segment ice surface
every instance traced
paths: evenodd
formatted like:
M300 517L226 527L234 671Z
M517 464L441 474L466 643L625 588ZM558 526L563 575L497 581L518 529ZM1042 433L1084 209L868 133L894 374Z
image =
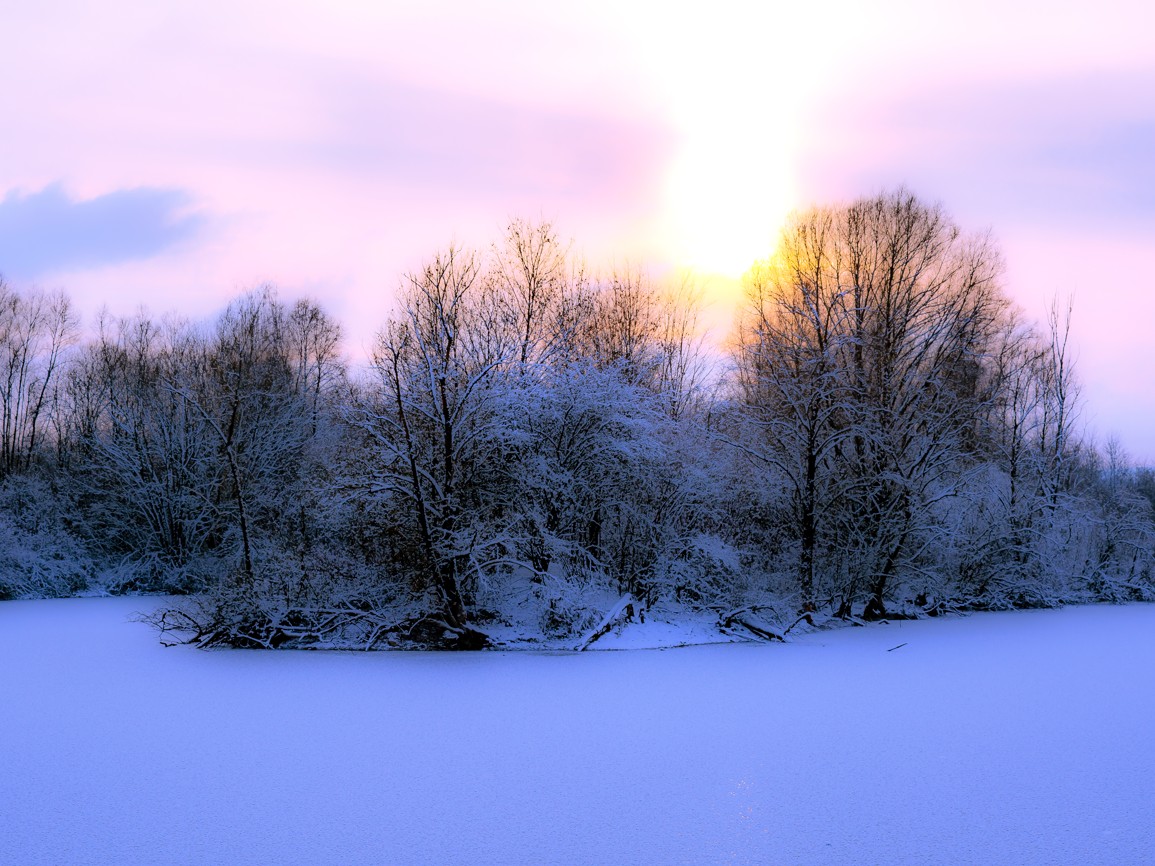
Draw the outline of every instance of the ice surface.
M128 617L154 601L118 598L0 603L0 864L830 863L941 864L1143 863L1155 860L1155 606L1089 607L890 624L805 635L786 645L749 644L574 654L492 652L475 654L207 651L159 646L155 632Z

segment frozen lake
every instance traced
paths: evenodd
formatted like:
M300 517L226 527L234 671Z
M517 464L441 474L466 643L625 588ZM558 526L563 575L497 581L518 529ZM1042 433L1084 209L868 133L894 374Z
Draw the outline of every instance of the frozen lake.
M982 615L809 634L786 646L745 644L578 654L280 653L163 648L151 628L128 620L151 600L117 598L0 603L0 864L638 864L693 863L1018 864L1155 862L1155 604Z

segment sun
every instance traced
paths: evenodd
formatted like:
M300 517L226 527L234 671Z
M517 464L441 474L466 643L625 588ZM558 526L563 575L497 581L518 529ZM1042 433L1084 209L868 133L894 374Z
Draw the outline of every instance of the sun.
M817 96L835 74L829 65L815 64L810 44L796 35L813 30L814 17L804 4L753 4L739 0L716 0L706 13L696 6L693 13L650 14L632 19L654 107L672 136L673 148L663 179L662 243L672 264L734 279L747 271L754 262L770 255L789 212L797 206L799 182L795 174L802 163Z
M739 52L739 58L724 58L725 54L716 54L712 63L699 65L691 75L684 70L668 84L666 107L676 135L675 153L665 176L665 199L667 232L678 263L696 270L736 278L746 271L756 260L768 256L795 198L793 169L797 161L797 110L785 96L779 96L773 106L766 105L766 71L751 60L752 54Z
M680 264L700 272L736 278L748 270L755 261L766 257L773 247L790 208L790 185L786 170L786 159L769 148L760 149L706 137L690 141L671 169L667 189L670 212L670 243Z

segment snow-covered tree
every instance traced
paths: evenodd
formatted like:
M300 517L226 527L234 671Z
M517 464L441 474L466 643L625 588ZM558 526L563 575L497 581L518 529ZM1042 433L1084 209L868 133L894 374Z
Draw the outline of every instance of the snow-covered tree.
M1007 303L999 290L1000 256L984 236L965 236L942 211L901 190L837 208L819 208L796 215L783 233L776 258L754 270L748 284L752 309L740 341L739 370L747 416L756 434L746 448L786 479L794 518L802 607L815 604L818 539L823 538L832 557L821 565L826 575L842 575L835 590L844 613L857 598L866 596L866 616L885 616L887 588L905 571L915 569L934 536L934 502L955 495L975 448L974 425L981 404L980 371Z
M19 293L0 278L0 480L13 472L27 469L47 442L46 432L51 428L50 410L66 351L77 337L77 321L67 297L60 293L49 294L41 292Z
M354 416L374 454L368 477L351 482L368 493L388 498L400 527L415 540L409 575L417 587L433 593L436 611L444 628L466 640L478 640L471 628L465 585L487 555L479 527L489 509L488 494L492 478L502 462L509 434L498 411L500 373L525 345L511 342L491 293L487 292L477 255L452 247L434 257L423 269L407 278L397 314L380 333L373 357L373 386Z

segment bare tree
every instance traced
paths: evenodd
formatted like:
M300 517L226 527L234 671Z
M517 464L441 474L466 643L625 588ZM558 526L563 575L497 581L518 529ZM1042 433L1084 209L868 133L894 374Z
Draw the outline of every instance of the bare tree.
M653 388L660 394L667 414L675 420L694 415L708 402L707 390L711 382L711 370L706 348L706 336L701 326L703 291L691 273L684 273L663 292L659 300L658 345L658 363Z
M12 472L28 468L43 442L45 429L49 427L47 414L65 350L76 340L77 322L65 295L34 292L26 295L18 294L0 277L0 479Z
M653 382L658 362L658 343L661 324L659 289L646 274L638 268L627 265L614 269L608 277L597 282L588 316L582 330L582 354L602 368L616 367L625 379L632 382L649 384Z
M778 258L755 267L747 277L748 307L739 337L738 371L747 417L754 430L743 450L779 473L787 481L799 548L797 566L802 609L809 611L815 606L816 558L819 539L826 530L823 520L837 492L840 479L834 460L835 448L851 433L849 401L855 393L842 365L851 337L852 314L839 283L838 250L832 247L836 216L830 212L816 212L788 227Z
M80 455L75 464L85 487L92 492L86 521L101 547L141 565L144 582L179 589L212 584L224 573L240 585L252 585L259 570L260 551L287 539L304 521L286 520L310 498L302 480L309 471L308 448L317 435L320 406L330 396L324 391L341 367L335 353L335 325L307 302L289 311L268 288L242 296L225 310L211 331L180 322L157 323L146 316L102 324L98 339L82 356L69 379L70 410Z
M777 259L755 275L749 288L755 312L742 340L743 383L753 422L768 431L772 446L755 452L789 478L799 549L799 581L805 607L813 603L817 537L826 530L835 554L844 558L843 611L865 590L867 617L883 616L887 587L903 569L914 569L932 537L932 504L957 492L980 401L979 372L1006 303L997 284L1002 261L987 237L965 237L937 206L925 205L903 189L834 209L816 209L795 216L784 232ZM828 562L828 573L842 570Z
M564 329L558 327L569 292L569 247L561 242L555 228L548 222L534 223L515 218L509 225L503 243L493 247L491 273L487 276L494 284L498 304L511 327L517 362L524 367L527 363L548 360L562 343L565 334Z
M399 313L380 334L372 363L377 377L374 399L359 415L360 424L379 452L377 476L371 487L377 492L403 499L420 543L424 563L444 626L467 642L480 638L470 625L463 587L477 561L476 537L471 534L471 506L477 508L484 474L502 446L505 431L493 412L498 372L514 357L515 347L495 338L494 309L485 295L479 259L472 253L452 248L435 256L420 272L407 277Z
M123 556L136 573L125 580L141 588L191 589L204 581L202 567L219 545L226 525L212 495L220 484L215 471L214 447L202 419L168 383L183 381L203 356L203 342L186 324L172 321L162 326L143 314L131 319L101 322L97 340L87 348L71 372L68 386L78 441L75 468L83 493L84 525L96 548L112 561Z

